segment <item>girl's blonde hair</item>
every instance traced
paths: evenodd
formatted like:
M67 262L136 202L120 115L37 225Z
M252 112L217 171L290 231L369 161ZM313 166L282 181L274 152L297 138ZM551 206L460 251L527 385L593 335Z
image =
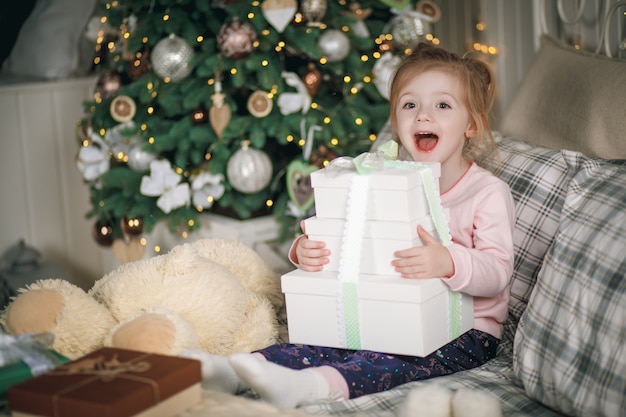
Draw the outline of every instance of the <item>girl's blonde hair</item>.
M463 100L469 112L470 117L476 128L477 136L465 141L463 156L478 163L497 154L495 140L489 125L489 116L495 97L495 89L493 73L489 67L484 62L472 57L463 57L431 44L421 42L410 55L405 58L398 68L391 84L390 97L390 110L391 126L394 133L394 139L398 141L396 136L397 128L396 112L400 90L412 79L416 76L427 71L434 70L445 71L459 78L464 94Z

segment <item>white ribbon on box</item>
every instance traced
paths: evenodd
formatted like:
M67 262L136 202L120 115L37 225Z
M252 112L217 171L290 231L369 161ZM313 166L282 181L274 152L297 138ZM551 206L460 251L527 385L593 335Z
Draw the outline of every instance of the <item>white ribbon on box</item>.
M344 157L334 159L326 170L329 175L347 170L359 174L353 176L348 191L348 197L346 209L346 221L344 226L338 272L337 289L337 315L340 345L349 349L361 349L358 288L360 259L364 225L368 201L369 174L388 168L414 169L419 171L434 224L442 244L447 247L452 244L451 236L431 170L425 166L410 162L397 160L398 148L396 141L389 141L379 147L376 153L364 153L354 158ZM451 341L460 336L461 310L462 297L459 292L449 291L449 334Z

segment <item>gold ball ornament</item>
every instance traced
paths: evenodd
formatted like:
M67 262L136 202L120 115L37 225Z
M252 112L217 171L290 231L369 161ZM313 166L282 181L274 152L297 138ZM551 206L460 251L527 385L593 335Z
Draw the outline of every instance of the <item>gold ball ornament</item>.
M110 108L110 113L112 118L119 123L123 123L131 121L134 117L136 113L136 103L130 96L121 95L114 98L111 103Z
M150 61L154 72L160 77L175 82L185 79L192 71L191 61L194 56L194 51L190 44L182 38L172 34L157 43L152 51Z
M268 92L260 90L256 90L249 97L247 103L247 108L251 115L258 118L262 118L266 116L271 113L273 106L273 101L269 96Z
M218 34L217 39L218 47L223 54L230 58L238 59L246 57L254 50L257 39L257 35L252 25L246 22L236 19L222 26Z

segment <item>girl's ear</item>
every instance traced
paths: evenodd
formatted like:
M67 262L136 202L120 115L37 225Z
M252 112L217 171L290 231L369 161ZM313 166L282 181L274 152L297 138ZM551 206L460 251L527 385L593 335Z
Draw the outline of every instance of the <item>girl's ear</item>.
M472 121L468 126L465 132L465 136L467 139L471 139L477 136L478 128L477 130L476 123Z

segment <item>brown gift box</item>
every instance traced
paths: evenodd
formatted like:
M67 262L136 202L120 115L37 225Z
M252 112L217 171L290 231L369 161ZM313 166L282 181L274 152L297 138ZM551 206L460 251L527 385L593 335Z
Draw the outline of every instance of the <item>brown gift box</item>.
M201 400L201 364L198 360L113 348L102 348L85 356L32 379L26 381L10 388L8 392L8 403L13 416L86 417L119 417L134 416L140 413L142 417L156 415L171 416L191 407Z

